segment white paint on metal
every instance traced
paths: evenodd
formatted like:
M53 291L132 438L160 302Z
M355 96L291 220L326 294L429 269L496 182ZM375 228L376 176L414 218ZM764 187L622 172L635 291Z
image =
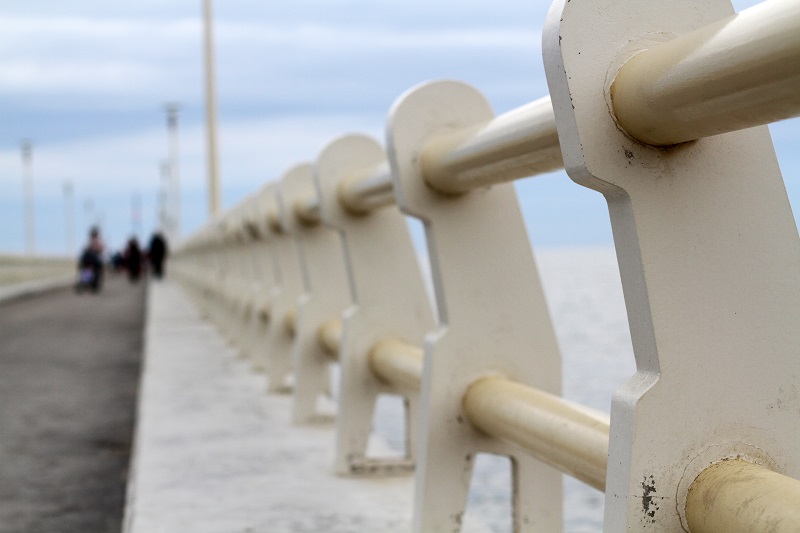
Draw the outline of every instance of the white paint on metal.
M370 370L368 362L369 352L377 342L389 338L401 340L411 344L421 343L426 332L433 328L434 320L407 226L402 214L395 207L378 210L367 215L356 215L339 203L338 189L341 183L353 175L361 175L385 162L385 153L377 142L367 136L352 135L339 138L324 148L317 161L316 170L322 204L321 215L326 224L341 231L344 241L353 305L344 312L339 360L342 366L337 424L336 468L338 472L355 474L386 473L397 469L406 470L412 465L415 423L413 412L416 402L416 394L406 396L410 421L407 426L406 459L374 459L366 456L376 399L379 394L408 394L378 379Z
M591 412L584 407L572 404L557 396L499 377L484 377L471 385L464 397L464 409L471 423L489 435L515 443L539 459L601 491L605 489L609 434L609 420L605 414Z
M652 43L654 36L682 35L732 15L728 0L678 0L670 3L633 0L582 2L558 0L550 11L543 39L544 60L566 168L572 180L603 193L608 201L638 372L613 396L604 531L679 531L687 526L681 505L682 477L691 480L715 459L693 461L714 446L717 460L732 455L743 443L760 449L775 460L777 472L800 478L798 397L800 332L794 318L800 315L800 241L767 129L762 127L707 138L669 149L645 146L620 132L609 106L610 82L624 60Z
M289 392L289 379L292 368L292 350L293 340L284 326L287 314L296 308L300 296L303 290L303 283L296 241L287 231L284 221L288 215L283 198L283 185L294 179L308 179L312 172L311 164L300 164L285 172L275 188L270 190L274 192L267 214L273 233L271 243L276 262L277 283L270 302L271 318L266 329L265 351L267 356L266 365L268 392Z
M730 458L714 464L703 471L695 480L689 489L686 507L687 523L692 533L727 533L737 531L783 533L797 532L800 521L800 480L789 478L756 464L737 458Z
M617 119L622 128L633 137L647 144L666 146L774 122L800 114L800 3L795 0L769 0L736 14L732 14L686 33L657 31L668 43L655 43L625 62L613 82L611 95Z
M252 267L253 277L251 282L249 296L251 309L246 319L243 336L239 341L257 371L265 371L266 351L262 332L266 329L270 317L270 310L271 306L270 293L276 283L273 271L274 269L269 241L271 237L271 232L267 226L262 204L263 191L260 191L253 195L245 207L245 222L251 237L249 261Z
M338 360L341 346L342 328L342 323L341 319L337 317L329 320L321 325L317 333L317 339L319 343L328 355L335 360Z
M424 148L422 165L425 181L437 191L453 194L465 193L475 189L559 169L563 167L553 111L549 97L544 97L492 119L488 122L468 125L436 137Z
M320 327L332 317L339 316L351 302L341 236L338 231L322 225L298 220L297 210L286 210L283 222L287 232L296 239L299 253L299 263L304 273L304 290L297 303L294 325L294 341L292 347L292 357L295 379L292 419L294 423L307 423L320 419L316 408L319 396L330 396L330 367L333 362L319 343L317 335ZM319 206L316 182L311 172L289 174L282 183L282 194L285 205L290 206L308 197L316 198Z
M378 342L371 350L369 356L369 365L374 374L385 381L399 388L418 391L421 383L423 366L423 350L418 346L411 345L397 340L387 339Z
M481 452L514 457L514 525L517 532L561 530L561 473L535 459L515 445L489 438L466 422L461 400L469 385L482 376L495 373L511 376L520 382L557 395L561 388L560 357L527 235L512 184L505 184L479 190L457 197L439 194L426 185L420 163L423 151L436 137L491 121L493 114L484 97L470 86L454 82L437 82L420 86L404 94L393 107L388 124L388 152L399 205L404 212L421 220L425 227L439 316L442 325L426 339L421 401L422 406L415 506L415 532L458 531L464 510L474 457Z
M339 199L343 206L357 214L365 214L385 206L394 204L395 200L388 162L384 161L373 168L361 173L348 177L339 185L338 194Z

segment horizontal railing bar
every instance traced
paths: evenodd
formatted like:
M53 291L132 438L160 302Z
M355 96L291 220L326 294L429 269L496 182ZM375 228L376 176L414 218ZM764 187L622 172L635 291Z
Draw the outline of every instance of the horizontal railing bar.
M266 323L270 322L271 316L271 311L272 307L270 302L265 302L260 305L256 305L256 310L257 316L261 322Z
M468 390L463 403L466 414L471 423L488 435L517 444L539 459L601 491L605 490L609 436L609 422L607 418L566 401L558 396L499 377L488 377L477 380Z
M739 459L730 459L715 464L705 469L694 481L689 489L685 508L687 522L692 533L727 533L733 531L768 531L776 533L797 532L800 524L800 480L774 472L764 467Z
M347 211L358 214L365 214L395 203L392 180L388 163L385 162L364 173L352 176L344 180L338 188L338 200ZM294 205L294 211L297 218L305 224L318 224L321 220L321 208L319 200L316 196L308 196L297 201Z
M294 205L293 208L295 215L301 222L307 225L318 225L321 221L321 206L318 197L315 195L309 195L308 197L297 200Z
M425 181L434 189L440 192L455 194L494 184L506 182L563 168L563 164L553 109L549 95L494 118L487 123L440 136L430 142L423 153L422 166Z
M326 322L319 327L317 334L317 339L320 345L326 353L335 359L338 359L341 345L342 327L342 321L337 317Z
M793 0L770 0L635 55L622 66L612 86L612 103L617 120L629 135L645 143L656 145L669 145L764 124L800 115L800 3ZM481 187L505 182L563 168L551 99L547 96L494 118L489 122L445 134L430 141L422 156L424 180L435 190L449 194L459 194ZM362 175L349 178L340 186L339 199L346 208L357 213L365 213L395 203L389 165L384 163ZM296 216L304 222L315 224L320 221L319 199L309 196L294 205ZM283 228L276 213L271 211L267 217L274 232Z
M486 123L442 135L430 141L422 156L422 168L425 181L435 190L448 194L457 194L481 187L510 181L563 168L563 164L551 101L547 96L501 115ZM340 200L347 209L357 213L365 213L395 203L389 165L384 164L364 175L351 177L344 182L338 191Z
M297 331L297 308L293 308L288 310L284 318L284 327L287 334L290 338L295 338Z
M279 234L284 232L285 230L284 226L281 220L279 211L273 207L268 209L266 217L268 225L272 232Z
M646 144L665 146L769 123L800 115L800 3L795 0L770 0L637 54L623 65L613 83L611 92L614 111L619 124L632 137Z
M513 442L541 460L600 490L604 490L608 455L609 421L607 416L537 389L502 378L487 377L478 380L467 390L463 402L466 416L475 427L491 436ZM385 340L376 344L370 352L369 364L373 373L383 380L406 389L419 390L423 367L423 350L419 347L395 340Z
M364 214L395 203L391 173L388 162L385 162L363 174L349 177L340 184L338 191L340 201L345 208L355 213Z
M395 340L384 340L377 343L369 353L369 365L374 374L390 384L413 390L419 390L420 386L423 367L423 350L419 347Z
M668 145L772 122L800 114L800 4L792 0L771 0L638 54L626 62L618 74L612 87L613 108L620 125L633 137L648 144ZM444 134L430 141L422 155L423 178L433 189L446 194L461 194L477 188L506 182L564 168L550 96L546 96L481 124ZM346 208L357 213L365 213L394 203L390 169L386 163L364 175L348 178L339 189L339 199ZM310 201L303 203L298 216L304 220L318 220L318 205Z

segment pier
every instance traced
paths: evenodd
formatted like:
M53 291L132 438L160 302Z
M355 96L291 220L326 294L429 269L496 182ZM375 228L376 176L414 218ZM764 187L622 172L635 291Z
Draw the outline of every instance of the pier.
M577 531L568 518L564 476L603 495L603 532L792 532L800 529L800 328L800 238L767 124L800 115L800 7L794 0L770 0L736 14L726 0L664 2L555 0L542 30L542 49L549 94L498 115L478 87L455 80L426 81L399 95L388 111L382 140L360 132L345 132L266 182L181 242L170 259L167 280L150 280L144 329L144 360L123 526L126 533L158 531L367 531L429 533L494 531L496 525L470 514L477 461L488 456L508 461L506 528L514 533ZM574 184L602 195L607 204L624 310L622 329L630 334L629 372L608 394L609 409L565 395L565 375L576 375L592 356L570 354L539 251L533 249L515 183L562 167ZM389 420L402 434L395 444L381 438L377 420ZM592 301L580 274L561 282ZM606 309L568 328L598 328ZM401 407L384 412L380 401L388 396ZM414 235L407 220L415 218L425 235Z

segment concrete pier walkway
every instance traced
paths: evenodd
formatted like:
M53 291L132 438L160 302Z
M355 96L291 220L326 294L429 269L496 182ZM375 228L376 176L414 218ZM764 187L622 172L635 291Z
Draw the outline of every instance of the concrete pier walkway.
M332 470L335 438L333 423L296 427L289 422L291 397L265 394L265 379L230 348L174 282L153 282L145 289L119 278L109 280L103 293L79 295L64 289L0 303L0 533L77 532L175 533L246 533L408 533L412 525L413 478L354 479L336 476ZM464 533L483 533L490 530L478 521L464 528ZM372 448L385 452L389 447L377 437Z
M105 289L98 295L77 295L68 288L15 299L0 304L0 533L58 532L62 533L113 532L120 531L140 363L145 292L143 285L131 286L125 279L108 279Z
M185 531L196 533L264 532L275 533L408 533L411 524L413 478L353 479L338 477L333 473L334 430L332 425L292 426L289 420L291 397L265 394L265 380L227 346L211 325L201 319L195 307L175 284L167 282L150 284L144 369L125 530L130 533L151 533Z

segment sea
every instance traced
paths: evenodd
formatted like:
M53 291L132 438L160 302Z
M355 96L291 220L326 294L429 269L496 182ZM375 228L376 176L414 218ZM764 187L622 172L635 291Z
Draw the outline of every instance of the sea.
M568 399L609 414L613 392L635 373L635 365L616 257L612 247L548 249L537 251L536 259L562 356L563 395ZM467 510L464 517L464 531L469 530L471 521L487 525L496 533L511 532L511 480L509 459L497 456L479 455L474 470ZM604 494L565 475L564 484L564 533L597 533L602 531ZM402 450L403 442L402 402L398 398L382 397L376 411L375 432L392 447Z

